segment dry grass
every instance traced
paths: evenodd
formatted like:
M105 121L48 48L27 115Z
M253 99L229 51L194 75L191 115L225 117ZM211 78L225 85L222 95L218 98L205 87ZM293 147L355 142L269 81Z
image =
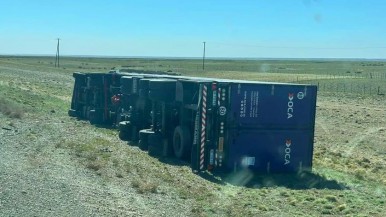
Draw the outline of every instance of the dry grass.
M24 116L25 112L23 108L14 102L3 98L0 98L0 112L7 116L11 118L21 119Z
M158 185L158 184L144 180L135 180L133 181L132 182L132 186L136 189L138 193L142 194L149 193L157 193Z

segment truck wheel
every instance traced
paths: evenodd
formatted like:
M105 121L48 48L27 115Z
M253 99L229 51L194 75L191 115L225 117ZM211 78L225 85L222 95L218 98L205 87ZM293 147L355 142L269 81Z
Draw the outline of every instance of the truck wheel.
M138 145L141 150L148 150L148 139L149 135L154 134L154 133L155 132L150 129L144 129L139 131L139 143Z
M121 86L121 93L124 94L128 95L131 94L132 90L132 77L127 76L123 76L123 78L122 76L120 80Z
M162 135L159 133L155 133L148 135L148 154L155 157L160 156L162 152Z
M132 125L131 128L131 137L130 141L132 141L132 144L137 144L139 139L139 136L138 127L134 125Z
M173 148L175 156L180 159L186 158L189 156L191 149L192 144L191 139L189 128L185 126L177 126L174 131L173 140Z
M68 115L71 117L78 117L78 112L76 110L72 109L71 108L68 112Z
M132 134L131 127L131 123L128 121L123 121L119 122L119 138L124 141L128 141L131 140Z

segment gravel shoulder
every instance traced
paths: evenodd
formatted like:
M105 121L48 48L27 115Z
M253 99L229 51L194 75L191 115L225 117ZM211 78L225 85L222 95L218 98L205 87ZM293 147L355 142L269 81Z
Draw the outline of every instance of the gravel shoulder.
M91 141L95 138L105 141L106 147L115 153L111 154L125 159L129 148L125 142L120 141L114 133L107 134L105 130L96 128L87 122L81 121L68 117L66 113L67 107L61 107L69 104L73 82L72 73L56 73L19 68L16 66L0 65L0 85L1 95L23 106L25 113L21 119L8 117L0 112L0 216L171 216L190 216L191 207L189 200L179 198L175 191L160 188L164 193L157 193L139 192L132 184L134 176L126 172L117 177L111 164L111 160L106 161L106 165L98 172L87 167L87 162L72 149L66 146L69 144L76 145ZM147 154L134 150L134 154L139 154L149 158Z
M71 129L73 119L58 122L48 116L44 121L25 118L21 120L10 120L0 114L1 125L0 134L0 180L1 184L0 191L0 216L7 216L137 216L165 216L174 212L174 216L187 215L186 210L190 210L186 201L179 201L167 195L149 194L138 194L128 180L120 180L116 178L108 178L98 175L92 170L87 169L76 160L70 150L58 148L56 143L51 141L61 141L57 138L66 137L70 138L74 135ZM3 124L12 121L12 126ZM119 143L117 145L127 146Z

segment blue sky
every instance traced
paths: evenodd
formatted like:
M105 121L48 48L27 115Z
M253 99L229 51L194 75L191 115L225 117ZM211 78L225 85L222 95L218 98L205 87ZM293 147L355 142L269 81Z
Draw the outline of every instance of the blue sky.
M56 55L56 38L61 38L61 54L66 55L142 56L188 57L202 57L203 41L206 41L206 57L290 58L386 58L386 1L376 0L241 0L237 1L223 0L197 0L193 1L173 0L156 1L144 0L115 0L105 1L69 0L65 1L39 0L0 0L0 54L43 54Z

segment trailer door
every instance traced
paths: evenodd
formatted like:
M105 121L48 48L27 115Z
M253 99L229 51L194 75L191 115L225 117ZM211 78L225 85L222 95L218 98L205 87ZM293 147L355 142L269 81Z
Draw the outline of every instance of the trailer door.
M229 116L229 127L250 127L257 128L286 129L290 128L295 129L304 129L313 128L314 126L316 99L316 86L304 85L294 85L255 83L232 84L230 101L231 105Z
M275 173L280 172L292 172L310 169L312 165L313 139L313 130L233 130L229 132L228 137L229 145L225 157L227 168L233 170L237 170L245 168L251 169L257 172L267 173L271 172Z

